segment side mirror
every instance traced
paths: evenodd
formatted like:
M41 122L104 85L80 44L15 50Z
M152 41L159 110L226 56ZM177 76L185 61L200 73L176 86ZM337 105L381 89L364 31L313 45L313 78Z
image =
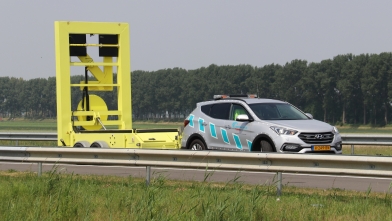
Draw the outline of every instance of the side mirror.
M305 113L310 119L314 119L313 118L312 114L308 113Z
M236 121L240 121L242 122L249 121L253 121L250 119L249 118L246 114L241 114L237 116Z

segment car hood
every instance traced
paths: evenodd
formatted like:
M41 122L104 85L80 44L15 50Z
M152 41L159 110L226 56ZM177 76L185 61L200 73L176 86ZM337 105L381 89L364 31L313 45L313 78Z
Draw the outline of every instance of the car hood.
M330 132L333 130L333 126L327 123L317 120L311 119L313 120L278 120L268 121L269 123L273 125L280 126L293 129L298 130L302 132Z

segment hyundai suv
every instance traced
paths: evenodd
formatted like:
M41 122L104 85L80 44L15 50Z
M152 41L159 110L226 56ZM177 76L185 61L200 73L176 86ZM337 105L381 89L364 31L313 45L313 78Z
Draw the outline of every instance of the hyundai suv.
M214 99L210 101L206 101L197 103L196 107L186 119L184 123L181 145L183 149L200 150L254 151L269 152L304 153L325 153L342 154L342 140L337 128L327 123L313 119L312 115L304 112L289 103L280 100L266 99L259 98L255 95L214 95Z

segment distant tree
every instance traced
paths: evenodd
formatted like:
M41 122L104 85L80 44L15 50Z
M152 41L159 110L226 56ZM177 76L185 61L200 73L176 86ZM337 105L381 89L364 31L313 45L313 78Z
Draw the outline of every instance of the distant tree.
M304 102L303 93L301 85L302 83L301 81L303 76L307 69L307 61L301 60L294 60L291 62L286 64L280 69L275 73L275 80L272 85L272 89L276 95L276 98L292 103L300 108L304 106Z

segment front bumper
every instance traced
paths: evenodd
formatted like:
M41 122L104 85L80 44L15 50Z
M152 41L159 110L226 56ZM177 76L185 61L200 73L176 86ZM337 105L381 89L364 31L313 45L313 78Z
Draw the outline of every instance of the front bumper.
M275 137L274 141L277 148L279 152L286 153L323 153L338 154L342 154L342 142L340 134L336 133L331 141L327 143L325 141L321 142L313 142L316 140L307 141L296 136L283 136ZM315 146L321 146L326 148L317 148L320 150L316 150Z
M326 151L315 151L311 148L304 148L298 152L296 153L327 153L342 154L342 150L338 150L334 147L331 147L330 150Z

